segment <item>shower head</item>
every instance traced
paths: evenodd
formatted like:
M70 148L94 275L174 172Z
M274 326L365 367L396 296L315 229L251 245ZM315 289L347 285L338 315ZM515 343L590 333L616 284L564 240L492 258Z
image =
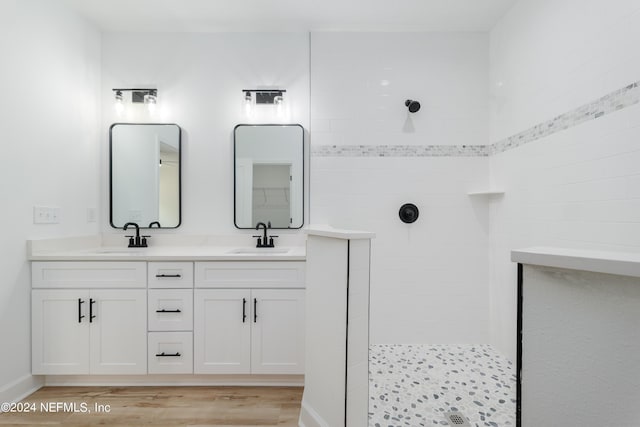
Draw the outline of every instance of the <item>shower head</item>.
M409 108L408 109L410 113L414 113L420 110L420 104L418 101L410 100L406 100L405 102L405 106Z

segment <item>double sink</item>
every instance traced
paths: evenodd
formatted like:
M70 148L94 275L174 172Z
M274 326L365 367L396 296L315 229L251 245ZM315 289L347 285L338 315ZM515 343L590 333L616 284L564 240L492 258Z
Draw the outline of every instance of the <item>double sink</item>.
M232 255L284 255L291 252L291 248L286 247L278 248L261 248L242 247L238 248L225 249L219 253L221 254ZM149 248L99 248L87 250L85 253L90 254L107 254L117 255L121 254L123 255L127 254L136 255L147 255L146 250Z

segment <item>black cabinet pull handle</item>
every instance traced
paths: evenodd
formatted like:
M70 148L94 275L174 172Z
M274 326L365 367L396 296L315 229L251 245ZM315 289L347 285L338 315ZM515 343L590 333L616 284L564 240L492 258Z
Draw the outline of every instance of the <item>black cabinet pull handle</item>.
M156 354L156 357L179 357L182 355L178 352L177 352L174 354L165 354L165 352L161 352L163 353Z
M243 298L243 305L242 318L242 322L245 323L247 315L246 317L246 298Z
M94 315L93 314L93 306L96 301L91 298L90 301L90 311L89 315L90 319L90 323L92 323L92 320L97 317Z
M83 318L86 316L82 315L82 304L86 301L83 301L80 297L78 300L78 323L81 323Z
M254 298L254 323L258 322L257 321L257 300L258 299Z
M181 311L180 309L170 310L162 309L160 310L156 310L156 313L181 313Z
M179 274L158 274L154 277L159 278L181 278L181 275Z

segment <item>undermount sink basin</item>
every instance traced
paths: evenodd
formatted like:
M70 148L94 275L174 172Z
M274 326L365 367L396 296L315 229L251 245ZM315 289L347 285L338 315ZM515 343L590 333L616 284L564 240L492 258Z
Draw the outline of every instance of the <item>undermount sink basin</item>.
M117 248L97 248L99 249L94 249L87 251L88 253L103 254L140 254L142 248L130 248L132 249L124 248L121 249Z
M226 253L233 254L258 255L265 255L286 254L291 250L288 248L234 248Z

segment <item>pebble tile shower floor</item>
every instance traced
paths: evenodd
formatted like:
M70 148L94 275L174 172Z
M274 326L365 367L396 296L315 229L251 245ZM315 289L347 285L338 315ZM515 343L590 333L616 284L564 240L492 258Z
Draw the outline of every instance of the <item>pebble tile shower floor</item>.
M369 427L389 427L450 426L444 414L451 411L461 412L473 427L515 427L516 383L515 366L489 345L375 345L370 348Z

